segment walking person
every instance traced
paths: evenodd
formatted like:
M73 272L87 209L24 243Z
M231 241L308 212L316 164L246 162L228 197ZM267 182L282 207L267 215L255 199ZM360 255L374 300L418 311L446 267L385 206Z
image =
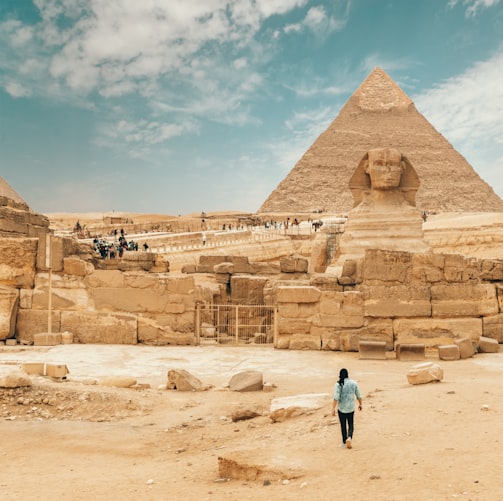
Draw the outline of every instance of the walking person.
M332 409L332 415L334 416L337 409L341 428L342 440L342 447L346 446L348 449L352 449L352 442L354 427L355 397L359 403L358 407L360 412L362 409L362 400L358 384L353 380L349 378L347 369L344 368L340 370L339 379L335 385Z

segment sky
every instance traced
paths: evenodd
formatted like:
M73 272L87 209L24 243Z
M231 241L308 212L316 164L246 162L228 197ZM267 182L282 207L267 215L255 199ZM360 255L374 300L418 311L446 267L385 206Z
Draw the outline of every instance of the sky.
M124 212L180 214L229 210L255 212L316 139L327 128L356 89L375 67L382 67L414 102L417 108L471 164L480 176L503 198L503 0L0 0L0 174L36 212Z

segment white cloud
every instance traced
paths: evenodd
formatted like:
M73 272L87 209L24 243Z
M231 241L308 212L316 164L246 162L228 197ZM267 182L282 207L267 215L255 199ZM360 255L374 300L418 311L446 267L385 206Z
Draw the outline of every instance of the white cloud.
M319 39L325 39L328 35L334 31L342 29L346 25L346 20L344 14L339 18L334 15L329 15L323 6L317 6L309 8L303 20L300 22L287 25L283 30L284 34L295 33L300 33L309 30Z
M20 83L11 81L12 82L7 82L5 85L5 91L10 95L15 98L27 97L31 95L31 94L30 90L26 88L21 84Z
M501 0L449 0L448 6L451 8L455 7L458 4L462 4L466 8L465 15L467 17L472 17L476 15L479 9L488 8L496 6Z

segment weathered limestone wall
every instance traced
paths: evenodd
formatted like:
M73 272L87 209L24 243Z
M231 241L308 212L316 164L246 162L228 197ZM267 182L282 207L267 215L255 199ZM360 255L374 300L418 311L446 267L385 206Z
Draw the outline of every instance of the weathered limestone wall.
M503 341L503 261L480 260L454 255L416 254L402 252L368 250L363 260L350 267L354 275L344 275L338 278L312 279L310 285L278 285L273 292L278 306L278 348L341 350L357 351L360 340L385 341L390 351L400 343L423 343L429 348L451 343L456 339L468 337L476 344L481 335Z
M0 236L5 237L37 237L39 233L48 232L49 225L49 221L47 217L32 211L27 204L21 201L16 201L4 196L0 196Z
M75 342L89 343L129 344L138 342L161 345L170 344L192 344L195 306L195 286L193 278L188 276L147 273L140 271L98 270L88 263L74 258L65 258L65 274L52 274L52 332L73 332ZM31 344L35 333L47 331L49 277L48 273L43 272L36 275L33 289L23 289L17 320L17 334L20 342Z

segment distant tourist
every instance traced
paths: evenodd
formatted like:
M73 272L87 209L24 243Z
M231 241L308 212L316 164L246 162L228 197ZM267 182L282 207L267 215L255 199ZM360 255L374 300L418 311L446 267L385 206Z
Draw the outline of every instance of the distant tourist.
M147 252L149 248L148 244L145 242L143 245L144 251Z

